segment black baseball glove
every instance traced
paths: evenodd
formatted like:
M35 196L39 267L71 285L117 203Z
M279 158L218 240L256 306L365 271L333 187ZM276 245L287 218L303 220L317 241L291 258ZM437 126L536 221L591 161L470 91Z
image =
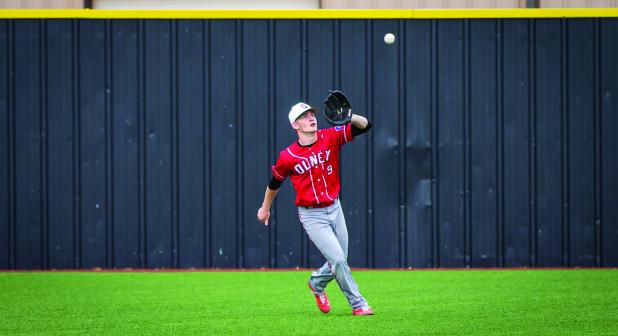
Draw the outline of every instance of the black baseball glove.
M349 101L345 95L341 91L335 90L333 91L329 91L330 93L327 97L324 102L323 110L325 115L326 120L331 124L337 126L347 124L351 121L352 115L351 105Z

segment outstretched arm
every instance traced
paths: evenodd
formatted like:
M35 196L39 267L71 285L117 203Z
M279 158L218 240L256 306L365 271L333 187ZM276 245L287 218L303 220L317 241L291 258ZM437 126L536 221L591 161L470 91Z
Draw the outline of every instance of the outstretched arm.
M282 182L278 180L273 177L269 185L266 189L263 203L258 211L257 216L257 220L267 225L270 217L270 208L277 194L278 194L279 188Z

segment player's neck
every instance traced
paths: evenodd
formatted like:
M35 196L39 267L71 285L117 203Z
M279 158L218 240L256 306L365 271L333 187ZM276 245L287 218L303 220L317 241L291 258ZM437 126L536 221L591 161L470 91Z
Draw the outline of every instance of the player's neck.
M306 133L302 132L298 132L299 141L298 139L298 141L301 146L306 146L311 145L317 141L317 132L312 132Z

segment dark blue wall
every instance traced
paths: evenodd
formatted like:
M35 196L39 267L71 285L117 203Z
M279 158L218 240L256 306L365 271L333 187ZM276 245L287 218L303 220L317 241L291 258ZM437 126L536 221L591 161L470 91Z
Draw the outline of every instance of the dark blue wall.
M375 128L344 149L342 198L350 234L350 265L358 267L413 267L618 266L618 136L615 131L618 120L618 19L490 19L482 20L0 20L0 269L167 267L315 267L324 262L299 225L290 182L284 184L274 207L270 227L259 225L255 218L277 153L296 138L287 121L289 107L300 100L319 106L328 89L340 88L350 96L355 112L369 117ZM385 45L381 38L390 31L399 37L394 45Z

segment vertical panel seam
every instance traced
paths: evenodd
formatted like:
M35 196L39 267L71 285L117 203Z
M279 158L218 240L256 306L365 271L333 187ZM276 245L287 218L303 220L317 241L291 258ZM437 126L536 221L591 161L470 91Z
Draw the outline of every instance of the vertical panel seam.
M113 153L113 145L112 136L113 138L112 95L111 70L113 65L111 56L112 50L112 37L111 30L112 20L105 20L105 74L105 112L106 156L106 215L107 237L107 259L106 264L108 268L114 267L114 245L113 234L114 230L113 191L113 171L112 167Z
M439 183L439 161L438 155L439 151L438 134L439 136L438 123L439 103L437 94L439 82L438 73L438 60L439 56L437 51L438 35L438 28L437 19L431 20L431 110L431 130L432 152L432 186L431 190L432 206L432 266L436 268L440 266L439 246L439 227L438 229L439 219L438 189Z
M464 145L463 155L464 157L464 189L463 193L464 203L464 242L465 268L471 267L471 233L472 229L471 224L471 194L470 190L471 186L471 109L471 91L470 87L471 83L470 66L471 66L470 53L470 19L463 19L464 28L463 47L464 68L463 81L464 93L463 91L464 115L463 121Z
M244 20L236 20L236 62L237 66L236 71L236 77L237 99L236 113L237 133L238 140L237 143L237 163L236 167L240 170L237 174L238 178L237 183L237 207L238 211L237 226L237 267L244 267L244 230L245 220L244 198L240 195L244 195L244 162L243 158L244 136L243 138L244 125L242 116L244 111L243 74L244 76L243 58L244 54L243 49Z
M406 120L406 82L405 78L406 70L406 52L405 43L406 39L405 28L405 23L403 19L398 20L400 40L401 45L398 48L398 66L400 67L398 72L399 88L399 106L398 110L399 118L399 132L398 136L399 140L399 192L399 232L400 230L399 245L400 256L399 265L400 268L407 267L408 263L407 256L407 246L406 241L407 237L406 212L407 179L406 168L406 138L405 134Z
M207 115L208 111L207 105L209 100L207 97L207 85L209 76L207 72L208 66L208 59L207 52L211 52L207 48L207 40L208 38L206 30L208 20L202 20L201 24L202 32L202 51L201 55L202 65L201 71L202 75L202 90L204 90L202 97L202 123L203 145L203 169L202 167L203 185L202 193L203 199L203 219L202 226L203 232L202 237L203 241L202 254L202 267L210 267L208 250L210 246L208 242L209 237L208 228L210 208L208 193L209 189L208 172L208 166L210 163L208 156L209 150L208 151L209 141L206 141L210 135L207 129L208 123Z
M8 243L9 269L16 269L15 255L16 249L16 215L15 208L16 204L15 195L16 190L15 185L15 121L16 117L15 104L15 72L14 55L15 51L14 30L15 20L9 20L7 24L8 26L8 43L9 47L7 51L8 61L8 75L7 79L8 87L8 138L9 174L8 178L9 192L9 222Z
M48 76L47 61L47 31L47 20L40 19L39 24L40 52L39 56L40 64L40 73L39 82L41 93L40 112L41 130L40 128L41 144L40 150L41 160L41 164L40 171L42 188L40 197L41 203L41 224L42 228L41 233L41 268L45 269L49 268L48 247L49 231L48 224L49 220L48 205L49 198L48 183L48 126L48 103L47 80Z
M530 163L529 168L530 179L529 192L529 209L530 213L529 224L530 253L529 266L533 267L537 265L538 254L537 247L537 205L536 198L537 200L536 172L537 174L536 159L537 152L536 143L536 87L535 83L536 79L536 27L534 19L528 19L529 49L528 53L529 75L528 79L530 84L529 90L530 94L529 103L529 159Z
M74 205L75 209L74 220L74 255L76 268L81 268L81 152L81 133L80 88L79 82L80 70L80 54L79 50L80 44L80 20L74 20L73 23L73 84L73 144L74 172L73 170L74 184Z
M367 184L367 208L368 213L367 218L368 222L367 229L368 244L367 255L368 266L371 268L375 267L375 230L374 225L375 221L373 208L375 195L374 196L375 185L374 187L375 180L373 172L374 168L373 154L374 136L375 132L371 132L367 140L367 155L369 164L368 167L368 176L370 176L370 180ZM374 113L373 98L374 87L373 78L373 45L372 41L373 33L373 20L365 20L366 30L366 40L367 46L366 51L367 55L366 70L366 76L368 77L366 81L367 100L366 104L369 108L367 112L372 118Z
M145 130L146 126L145 97L145 45L145 24L143 18L138 21L138 65L139 69L138 74L138 90L139 114L138 118L139 122L139 157L138 162L139 170L139 223L139 239L140 267L147 267L146 238L146 226L147 221L146 212L146 186L145 182L146 168L145 160L146 142Z
M497 186L497 247L497 267L504 267L505 262L504 257L504 116L503 93L504 87L503 83L504 79L503 74L504 67L503 60L503 38L504 40L503 20L499 19L495 21L496 23L497 36L496 45L496 66L497 96L496 103L497 117L496 121L497 135L497 155L498 163L496 168Z
M172 137L171 166L172 202L172 268L179 268L179 255L180 251L179 238L179 170L179 137L178 132L179 110L179 94L178 47L178 20L170 20L171 36L170 47L171 55L171 75L172 83L171 98L172 102L171 117L171 133Z
M276 31L275 27L276 21L272 19L268 21L268 69L268 77L269 75L268 84L269 90L268 99L269 119L270 119L268 132L269 142L269 164L275 161L276 155L276 130L277 118L275 118L275 106L276 84L275 78L276 74L276 69L274 65L275 61L276 45ZM274 227L269 228L269 264L271 268L277 267L277 260L276 256L277 252L277 219L278 214L276 202L271 206L274 210L274 218L270 220Z
M208 101L207 106L207 110L208 144L207 146L208 150L208 162L210 166L212 162L212 84L212 21L209 20L207 25L208 29L207 64L208 62L208 80L207 97ZM213 241L212 236L213 224L212 220L213 216L212 206L213 202L212 191L212 170L209 166L207 181L208 179L208 243L207 247L208 255L208 266L213 267L213 252L212 254Z
M341 55L342 54L338 46L341 45L341 20L332 20L333 30L333 39L334 47L333 45L334 57L334 62L333 62L335 70L333 74L333 80L335 88L341 88L342 84L342 79L341 81L342 76Z
M570 263L570 246L569 241L570 237L569 218L569 200L570 196L569 189L569 176L570 172L569 165L569 114L570 106L568 98L568 89L570 85L569 80L569 47L568 43L569 37L568 20L563 18L561 21L561 49L562 53L561 60L562 77L561 86L561 99L562 103L561 110L561 139L560 144L561 148L562 186L562 194L561 198L562 202L562 267L568 267Z
M208 146L208 142L206 140L206 116L203 114L206 109L206 95L202 91L202 133L203 139L202 155L204 155L202 171L202 208L204 217L202 221L202 240L203 244L202 251L202 267L206 268L206 223L207 219L206 214L208 211L206 200L207 199L206 192L206 146ZM202 78L202 90L206 90L206 78L208 74L206 67L205 54L206 56L206 20L201 20L202 38L201 70Z
M594 55L594 91L594 146L594 162L595 198L595 211L594 215L595 221L595 265L602 268L602 234L601 230L602 206L602 190L603 186L601 182L601 114L600 110L602 95L600 65L601 59L600 52L601 48L600 41L600 18L594 18L594 37L593 41L594 45L593 51Z

